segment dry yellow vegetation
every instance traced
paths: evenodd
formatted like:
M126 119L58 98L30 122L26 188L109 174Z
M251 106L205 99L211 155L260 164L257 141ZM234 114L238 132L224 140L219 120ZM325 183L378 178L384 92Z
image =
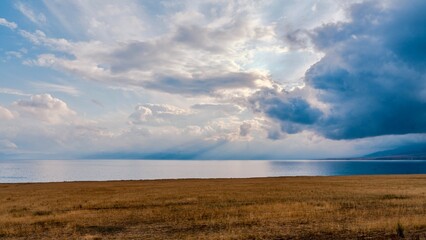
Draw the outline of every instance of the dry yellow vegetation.
M12 184L0 184L0 238L5 239L276 239L397 239L403 235L409 239L426 239L426 175L395 175L391 176L316 177L290 177L274 178L181 180L129 181L50 183Z

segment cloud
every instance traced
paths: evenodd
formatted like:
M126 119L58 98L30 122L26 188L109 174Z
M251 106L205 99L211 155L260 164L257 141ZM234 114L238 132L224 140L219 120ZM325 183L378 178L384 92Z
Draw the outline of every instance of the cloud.
M234 104L229 104L211 103L199 103L191 106L191 109L203 111L209 111L210 113L215 112L217 112L228 115L234 115L239 113L243 110L242 107L239 106Z
M257 135L261 130L256 120L245 120L247 117L242 108L236 105L219 103L213 104L205 104L202 103L193 105L189 108L182 108L167 104L141 104L137 106L134 111L129 117L129 121L137 132L142 128L149 131L151 137L157 135L168 136L172 135L187 138L196 138L200 141L250 141L253 139L249 135L250 132L256 132Z
M72 86L64 85L60 84L56 84L41 82L33 82L32 85L38 90L44 92L59 92L67 94L73 96L79 96L81 93L78 89Z
M29 32L25 30L19 30L20 35L32 42L32 43L38 45L42 45L51 48L52 50L66 52L70 52L77 49L79 44L73 43L63 38L49 38L44 32L40 30L36 30L35 32Z
M7 50L6 55L8 58L8 59L13 58L22 58L22 56L23 56L21 52L13 51L8 51Z
M229 48L234 46L241 42L260 39L271 38L275 35L274 30L272 26L266 26L258 25L255 21L251 21L247 15L240 15L233 20L215 27L208 27L196 25L187 25L179 26L173 38L175 42L184 44L188 47L207 51L213 53L224 53L230 50Z
M41 24L45 24L46 22L46 18L44 14L40 13L36 14L30 7L21 2L17 2L15 5L16 9L17 9L26 17L31 21L39 25Z
M0 139L0 151L4 151L13 150L17 149L18 147L16 144L6 139Z
M258 92L249 98L250 105L254 112L259 112L279 122L281 130L284 132L292 134L297 133L315 124L322 118L323 114L318 108L312 106L303 98L299 96L293 96L297 94L282 91L265 89ZM283 136L277 128L270 128L268 131L268 138L276 140L281 138Z
M169 23L162 32L146 34L142 30L135 36L126 35L127 30L138 32L127 24L110 22L116 15L122 17L131 24L146 19L143 15L147 6L140 5L133 1L129 1L129 6L135 6L127 11L122 9L113 11L115 3L102 4L101 10L96 4L82 3L57 4L57 3L44 2L51 11L63 9L67 4L70 9L79 9L76 14L82 14L79 18L83 21L97 22L102 33L108 33L109 38L98 37L99 33L91 36L90 40L78 41L49 37L43 32L39 30L32 32L20 30L20 34L36 45L47 47L46 51L35 58L27 60L26 64L48 67L67 72L86 79L110 85L132 86L181 95L212 95L219 91L229 89L237 90L242 88L251 89L273 85L266 69L254 67L246 67L251 62L255 52L265 49L279 49L283 48L274 31L274 22L262 23L261 16L255 13L255 4L221 2L213 4L207 2L198 4L189 4L182 9L171 7L165 3L160 6L164 11L170 11L159 20L154 15L150 21L157 19L153 25L163 25L165 20ZM186 14L194 14L200 18L200 22L194 21L189 24L182 16ZM103 30L116 28L117 32L109 33ZM215 8L214 15L210 10L212 4ZM269 47L257 47L258 43Z
M62 1L43 1L44 6L48 9L49 13L55 22L69 34L79 37L94 39L105 42L124 41L140 38L146 34L146 24L159 16L150 16L143 6L140 5L139 1L131 0L123 0L119 2L111 0L95 0L90 2L82 1L72 1L68 2Z
M244 123L240 125L240 136L244 137L248 135L250 133L251 125L250 123L246 122L244 122Z
M73 58L60 57L54 54L40 54L37 59L25 61L27 64L53 68L79 75L87 79L112 84L142 87L168 93L181 94L209 95L221 89L254 88L260 86L272 85L272 82L265 73L256 69L241 71L240 67L235 64L235 60L225 55L213 55L208 51L194 49L188 46L181 46L170 39L166 41L161 39L153 42L133 42L128 44L108 45L98 42L73 42L63 39L48 38L43 32L39 31L32 33L21 30L21 35L38 45L42 45L58 51L64 52L73 56Z
M2 25L8 28L13 30L17 28L18 26L17 24L13 22L9 22L9 21L3 18L0 18L0 25Z
M7 88L0 88L0 94L16 95L19 96L31 96L31 94L28 94L21 91L22 90Z
M205 95L210 95L214 93L218 90L228 89L249 88L255 88L256 86L255 82L260 79L264 78L263 76L259 76L253 73L228 73L215 76L205 77L201 76L193 78L176 78L171 76L167 77L162 77L153 81L148 82L143 84L146 88L158 90L165 92L178 94Z
M5 120L9 120L14 119L14 116L12 112L8 109L4 107L0 106L0 119Z
M316 100L326 105L328 109L322 110L304 100L288 94L279 93L270 97L262 96L254 101L266 115L279 121L284 132L293 133L306 129L311 129L331 139L350 139L397 134L426 133L426 65L426 32L423 27L426 23L426 16L422 13L426 6L425 1L415 1L402 5L390 1L383 4L372 1L352 5L348 10L351 20L347 22L330 23L313 30L309 33L315 48L326 55L305 73L305 84L315 92Z
M273 98L262 99L257 103L262 110L269 116L276 119L283 121L288 121L293 123L307 125L312 124L318 121L322 114L319 110L310 106L304 99L300 98L287 98L271 97Z
M174 106L166 104L144 104L136 106L135 110L129 117L132 124L161 124L172 125L172 123L182 116L185 116L189 114L189 112L181 108Z
M95 99L91 99L91 102L96 105L103 108L105 107L103 103Z
M28 100L21 100L17 101L12 104L12 108L17 111L20 115L35 118L48 123L56 124L69 122L74 116L76 114L73 110L69 109L68 105L63 101L57 98L52 97L50 94L42 94L38 95L34 95Z

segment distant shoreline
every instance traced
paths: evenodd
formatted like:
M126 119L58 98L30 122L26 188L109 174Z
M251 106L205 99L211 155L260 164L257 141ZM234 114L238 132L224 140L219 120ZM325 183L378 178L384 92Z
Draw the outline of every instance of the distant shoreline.
M3 185L12 185L47 184L66 184L105 183L115 183L138 182L150 182L173 181L225 181L240 180L251 180L274 179L286 179L315 178L313 179L320 178L372 178L379 177L377 178L386 177L404 177L425 176L426 178L426 173L424 174L412 173L414 174L371 174L349 175L342 175L322 176L318 175L314 176L280 176L258 177L234 177L212 178L174 178L152 179L129 179L117 180L82 180L68 181L32 182L0 182L0 186Z

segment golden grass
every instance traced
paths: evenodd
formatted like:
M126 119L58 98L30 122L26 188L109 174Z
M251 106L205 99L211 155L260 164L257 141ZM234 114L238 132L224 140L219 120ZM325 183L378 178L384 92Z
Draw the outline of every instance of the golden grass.
M184 180L128 181L15 184L0 184L0 238L5 239L276 239L397 239L397 223L407 239L426 239L426 175L398 175L391 176L321 177L299 177L277 178Z

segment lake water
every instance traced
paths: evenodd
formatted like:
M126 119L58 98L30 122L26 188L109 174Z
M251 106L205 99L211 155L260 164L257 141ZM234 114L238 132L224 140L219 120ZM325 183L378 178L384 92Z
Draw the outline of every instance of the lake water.
M325 176L348 175L391 174L426 174L426 160L382 160L378 161L360 160L263 160L256 161L252 160L232 160L224 161L202 160L0 160L0 182L4 183L25 182L48 182L79 181L122 180L155 179L198 178L237 178L283 176Z

